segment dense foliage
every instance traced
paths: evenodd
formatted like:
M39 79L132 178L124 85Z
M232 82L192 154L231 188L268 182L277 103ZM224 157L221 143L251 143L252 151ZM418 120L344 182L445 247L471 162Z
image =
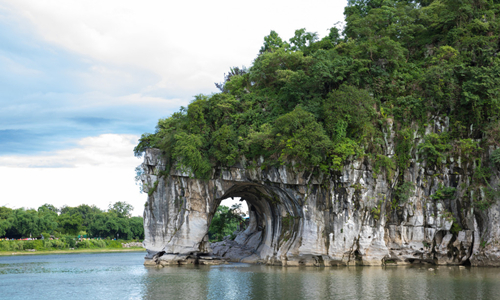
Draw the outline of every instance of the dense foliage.
M46 237L53 235L59 236L64 235L78 235L83 232L89 237L114 238L130 239L135 238L144 239L143 217L131 217L132 206L124 202L117 202L110 206L107 212L103 211L96 207L83 204L76 207L71 207L65 206L59 209L49 204L42 205L37 210L21 208L17 209L13 209L5 207L0 207L0 237L17 238L38 237L42 235Z
M226 206L222 205L218 206L211 223L209 229L209 238L211 242L222 241L225 236L232 235L236 230L243 229L244 225L244 221L243 216L245 215L240 212L241 204L235 204L230 208Z
M291 164L333 174L344 166L347 159L364 157L372 161L376 172L386 172L389 177L396 174L395 170L407 168L412 154L426 161L430 168L447 163L450 157L459 156L485 168L500 164L499 151L494 153L493 162L482 161L482 153L490 146L500 147L500 60L499 56L500 0L416 0L349 0L345 11L346 25L342 32L332 27L329 35L319 40L316 34L300 29L287 43L274 31L264 38L264 44L250 68L233 68L217 86L222 92L208 96L199 95L185 108L165 119L159 119L155 134L143 134L134 152L139 156L150 146L162 149L169 162L199 178L209 178L212 166L227 167L244 160L250 168L262 156L267 165ZM416 149L411 137L425 134L426 127L435 126L438 122L449 124L448 130L427 135ZM395 156L387 157L387 134L389 125L396 134ZM489 189L492 193L499 188L489 186L488 179L479 177L474 181L475 187Z

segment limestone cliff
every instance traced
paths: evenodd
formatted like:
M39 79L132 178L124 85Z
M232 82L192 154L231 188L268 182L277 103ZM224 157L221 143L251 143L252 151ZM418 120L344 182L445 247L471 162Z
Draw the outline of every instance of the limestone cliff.
M473 161L466 161L460 157L451 157L438 168L428 167L425 160L420 159L414 148L409 169L378 173L367 159L346 161L343 171L326 175L316 169L305 171L292 166L264 167L263 160L251 168L243 161L229 168L214 168L210 180L195 179L175 169L165 170L165 163L159 150L147 149L144 159L142 180L145 192L149 194L144 213L145 243L148 253L145 263L152 263L153 256L156 262L175 263L194 253L211 253L207 232L212 217L221 200L230 197L240 197L248 202L250 214L250 224L246 230L238 235L232 245L240 249L232 254L228 245L222 254L240 261L289 266L308 265L348 265L353 264L370 265L422 263L483 266L500 266L500 207L496 203L481 211L471 204L470 198L482 199L481 189L469 189L476 166ZM398 177L414 186L406 201L394 202ZM456 188L453 196L441 199L429 196L446 187ZM386 138L386 156L391 157L394 153L390 125ZM498 186L500 174L498 168L492 164L490 186ZM443 130L437 121L435 127L426 128L428 132ZM413 144L417 145L422 138L415 134ZM485 155L495 150L490 147Z

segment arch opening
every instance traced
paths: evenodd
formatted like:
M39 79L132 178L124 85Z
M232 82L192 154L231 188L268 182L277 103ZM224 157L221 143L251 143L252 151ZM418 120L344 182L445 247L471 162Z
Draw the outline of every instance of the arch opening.
M219 242L225 239L230 239L234 240L236 234L241 231L246 229L248 221L248 206L245 200L238 197L234 198L227 198L222 200L216 210L209 225L208 236L209 243Z
M248 221L246 227L230 238L209 244L213 255L218 256L233 262L246 262L251 263L262 262L279 264L289 256L294 254L288 252L299 242L298 236L300 231L302 213L299 204L294 202L285 191L278 187L250 183L236 184L227 190L225 194L215 200L208 219L210 225L217 209L224 199L231 198L239 198L248 205Z

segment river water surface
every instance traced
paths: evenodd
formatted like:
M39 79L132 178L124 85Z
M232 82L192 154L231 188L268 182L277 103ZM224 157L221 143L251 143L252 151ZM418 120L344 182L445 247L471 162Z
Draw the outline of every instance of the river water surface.
M226 299L500 299L500 268L473 268L439 267L432 271L428 267L340 267L326 268L300 267L288 268L241 264L232 264L217 266L175 266L158 269L143 266L144 253L140 252L123 253L75 254L60 255L0 256L0 299L215 299L219 300Z

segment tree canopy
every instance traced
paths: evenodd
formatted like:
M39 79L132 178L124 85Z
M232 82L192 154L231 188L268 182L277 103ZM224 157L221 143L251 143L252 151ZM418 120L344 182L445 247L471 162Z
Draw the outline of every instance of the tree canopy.
M96 207L83 204L76 207L72 207L64 206L59 209L49 204L42 205L37 210L24 208L12 209L5 207L0 207L0 237L15 238L37 237L43 234L45 237L49 235L77 235L83 231L90 237L112 238L119 237L127 239L138 238L144 238L143 217L131 217L130 214L133 209L131 205L125 202L117 202L110 206L107 212Z

